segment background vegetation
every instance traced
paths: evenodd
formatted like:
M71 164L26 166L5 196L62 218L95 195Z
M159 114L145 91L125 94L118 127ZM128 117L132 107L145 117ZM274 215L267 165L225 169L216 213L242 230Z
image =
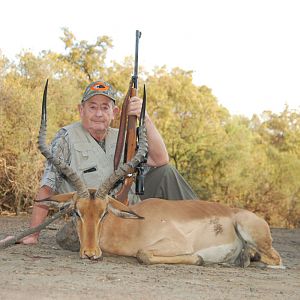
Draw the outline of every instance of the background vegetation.
M148 110L165 141L170 155L171 161L188 181L201 198L226 203L232 206L245 207L263 216L273 226L300 227L300 112L291 110L287 107L279 114L267 111L250 119L243 116L232 115L220 105L208 87L194 85L192 81L192 72L177 68L170 70L163 66L148 72L140 66L140 78L147 84L148 96ZM112 45L112 40L106 36L99 37L94 45L83 41L77 41L75 37L68 29L64 29L61 40L65 45L65 54L44 51L37 56L30 52L21 52L15 61L9 61L0 51L0 213L7 210L18 212L28 209L34 199L42 172L44 160L37 148L36 143L39 125L41 101L45 80L49 77L48 116L48 133L49 141L60 127L78 119L77 107L84 89L90 81L102 78L112 83L120 93L120 100L127 89L133 66L132 57L124 58L123 62L107 62L106 56Z

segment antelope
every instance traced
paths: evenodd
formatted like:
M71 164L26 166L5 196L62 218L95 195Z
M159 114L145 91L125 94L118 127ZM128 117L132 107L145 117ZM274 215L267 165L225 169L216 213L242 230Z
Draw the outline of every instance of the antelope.
M80 178L70 166L52 155L46 144L46 109L47 87L46 83L43 100L41 124L38 141L40 151L59 171L63 173L74 186L74 192L52 196L49 200L64 203L70 202L77 217L76 227L80 242L80 258L97 259L102 259L103 253L125 256L136 257L140 263L149 264L186 264L195 265L218 264L235 265L247 268L251 261L259 261L268 266L281 267L282 263L280 255L272 246L272 239L269 226L266 221L253 213L243 209L231 208L219 203L197 200L189 200L175 201L152 198L131 206L126 206L109 195L110 190L118 180L131 172L144 157L148 147L145 128L141 129L140 146L134 158L129 162L120 166L98 189L88 189Z

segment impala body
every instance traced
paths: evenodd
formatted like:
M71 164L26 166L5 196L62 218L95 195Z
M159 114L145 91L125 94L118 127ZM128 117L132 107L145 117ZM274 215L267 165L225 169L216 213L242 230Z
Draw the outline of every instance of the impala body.
M261 218L246 210L238 209L232 209L222 204L198 200L192 200L174 201L158 199L149 199L135 205L128 207L107 196L104 201L98 198L86 199L78 198L75 202L74 208L77 213L77 230L81 244L80 255L83 258L97 259L102 257L102 252L118 255L136 257L140 262L148 264L163 263L199 264L222 263L243 266L248 266L251 260L259 260L269 266L281 266L281 259L278 253L272 246L272 240L268 224ZM55 196L57 201L59 196Z

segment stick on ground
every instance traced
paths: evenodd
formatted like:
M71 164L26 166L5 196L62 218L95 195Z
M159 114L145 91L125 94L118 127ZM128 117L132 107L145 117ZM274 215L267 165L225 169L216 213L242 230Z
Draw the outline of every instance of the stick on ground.
M14 244L15 244L23 238L27 236L37 232L40 231L45 228L50 224L63 215L68 213L73 209L69 207L72 204L66 204L61 210L50 217L43 223L37 226L26 230L9 239L0 242L0 249L3 249Z

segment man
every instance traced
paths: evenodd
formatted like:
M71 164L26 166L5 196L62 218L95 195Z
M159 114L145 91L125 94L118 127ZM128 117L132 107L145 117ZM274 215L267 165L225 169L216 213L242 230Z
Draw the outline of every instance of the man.
M97 81L90 84L86 89L83 95L81 102L78 106L81 121L64 127L58 132L51 145L51 150L54 156L58 157L67 162L74 169L89 188L94 188L99 186L113 171L113 161L117 138L118 130L110 127L111 122L119 112L119 108L115 104L115 92L109 83L102 81ZM145 179L145 194L142 199L153 197L176 200L185 199L194 199L198 197L195 194L184 180L175 169L168 165L169 158L165 144L161 136L147 113L145 115L145 123L147 131L147 137L149 146L147 164L150 168ZM47 163L41 185L37 195L38 200L44 199L49 197L55 193L65 193L73 190L62 174L60 174L52 164ZM33 227L37 226L44 221L48 213L48 206L37 202L34 206L30 226ZM128 115L139 117L141 112L142 100L137 97L131 97L128 108ZM23 244L34 244L38 242L38 233L25 237L22 241ZM132 191L129 195L129 202L134 204L136 197Z

